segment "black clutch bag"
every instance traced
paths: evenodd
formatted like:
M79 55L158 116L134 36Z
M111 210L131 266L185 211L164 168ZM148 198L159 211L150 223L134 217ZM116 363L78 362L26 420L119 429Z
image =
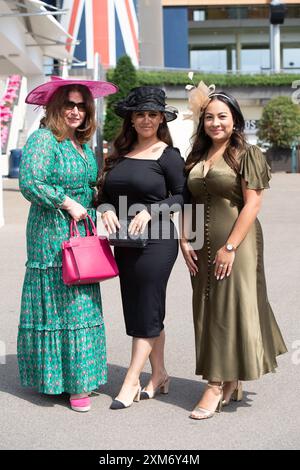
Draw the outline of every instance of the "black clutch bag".
M119 230L115 233L109 235L109 241L110 245L118 247L139 248L143 248L148 244L147 226L144 233L140 233L136 235L130 234L129 235L128 228L130 224L131 218L126 220L119 220L121 226Z

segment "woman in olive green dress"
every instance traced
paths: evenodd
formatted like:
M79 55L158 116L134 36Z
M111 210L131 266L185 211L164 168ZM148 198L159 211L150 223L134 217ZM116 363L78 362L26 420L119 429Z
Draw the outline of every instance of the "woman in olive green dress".
M56 77L31 92L26 99L29 104L45 105L46 114L41 128L31 134L23 150L20 168L20 188L22 193L31 203L27 226L27 266L23 288L18 338L18 361L22 386L36 387L40 393L53 394L70 393L70 406L76 411L88 411L90 407L89 393L105 382L107 374L105 333L102 312L99 284L68 286L63 283L62 275L61 244L70 237L69 230L71 218L78 222L79 231L83 236L85 232L82 221L88 214L95 220L96 214L92 204L97 173L97 166L94 155L87 143L91 138L96 127L94 98L116 92L117 88L112 84L104 82L65 80Z
M225 93L213 93L197 89L199 121L193 146L186 162L187 183L193 205L204 204L204 243L202 248L193 247L186 230L181 242L182 252L191 275L193 291L193 310L196 350L196 373L209 381L207 387L190 417L198 420L211 417L232 399L242 400L241 381L256 379L276 368L276 356L287 351L268 300L264 275L262 230L257 215L261 206L263 190L269 187L270 171L263 155L258 147L246 143L244 135L244 119L236 99Z

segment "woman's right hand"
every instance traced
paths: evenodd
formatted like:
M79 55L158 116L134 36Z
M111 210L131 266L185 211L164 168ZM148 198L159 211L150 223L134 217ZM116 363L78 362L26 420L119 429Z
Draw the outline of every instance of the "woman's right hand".
M67 196L64 202L60 207L68 212L73 219L77 222L87 217L87 210L79 203L72 199Z
M191 247L190 243L186 240L181 238L180 243L182 253L188 268L191 275L194 276L198 273L198 267L196 263L194 262L198 260L197 256L195 252Z
M109 234L116 233L117 229L120 229L121 226L120 225L118 218L115 213L115 212L111 210L106 210L102 215L102 221L105 227Z

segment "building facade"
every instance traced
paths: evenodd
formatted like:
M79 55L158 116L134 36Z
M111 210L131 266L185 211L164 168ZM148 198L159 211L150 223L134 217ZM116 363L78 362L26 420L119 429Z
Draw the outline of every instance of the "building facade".
M270 0L208 0L162 0L164 16L164 33L165 67L183 67L206 72L233 72L258 73L270 70ZM286 72L300 71L300 2L293 0L282 1L286 6L286 12L284 24L280 26L281 32L281 68Z
M130 56L135 66L177 68L190 68L207 72L237 72L254 73L267 72L270 68L270 23L269 18L270 0L145 0L61 0L58 4L67 11L61 18L62 25L71 36L79 40L80 44L67 46L67 51L72 53L77 61L86 62L88 68L92 68L94 53L99 52L104 67L113 67L120 56L126 54ZM287 72L300 71L300 0L287 0L285 20L281 28L281 68ZM49 4L55 1L48 0Z

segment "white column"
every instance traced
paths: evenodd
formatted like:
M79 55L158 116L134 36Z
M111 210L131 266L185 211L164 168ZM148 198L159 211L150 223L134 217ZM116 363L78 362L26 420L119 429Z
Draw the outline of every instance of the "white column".
M139 33L140 57L140 66L152 66L163 67L164 63L163 16L163 9L161 0L138 0L138 11Z
M281 67L280 45L280 25L273 25L273 30L274 50L274 72L276 73L280 73Z
M271 71L276 73L280 73L281 67L280 41L280 25L276 25L270 24L270 65Z
M93 1L91 0L85 0L85 17L86 39L86 48L87 68L91 70L94 66L94 34L93 11Z
M39 128L40 120L44 114L44 111L42 107L38 107L34 105L27 105L26 110L26 121L27 137L35 130ZM46 77L43 75L33 75L27 77L27 92L32 90L39 85L47 81Z
M274 47L273 30L273 26L271 23L270 26L269 40L270 46L270 69L272 73L274 70Z
M239 72L241 69L241 51L242 47L240 33L237 33L236 36L236 70Z

